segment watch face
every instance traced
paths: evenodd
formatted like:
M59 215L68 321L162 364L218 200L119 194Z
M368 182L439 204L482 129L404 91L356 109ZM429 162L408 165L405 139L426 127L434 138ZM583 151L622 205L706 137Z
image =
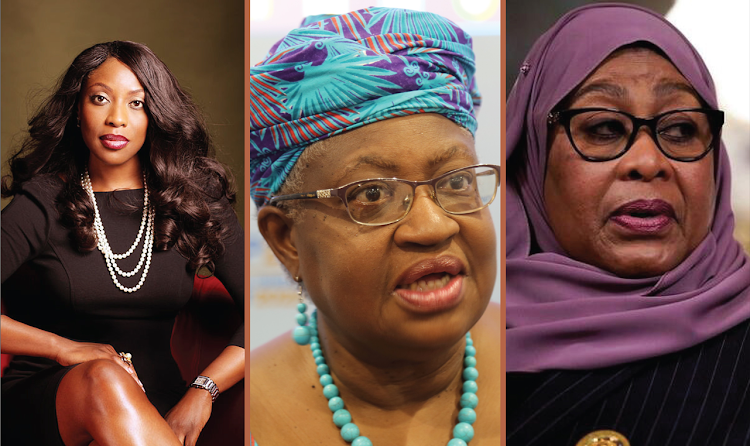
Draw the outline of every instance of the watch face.
M195 384L202 386L206 386L207 385L207 381L206 378L200 377L195 379Z

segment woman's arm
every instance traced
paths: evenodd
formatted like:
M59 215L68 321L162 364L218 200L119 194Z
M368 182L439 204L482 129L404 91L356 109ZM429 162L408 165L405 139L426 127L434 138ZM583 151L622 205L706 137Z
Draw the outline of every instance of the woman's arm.
M210 393L203 389L191 387L180 401L166 414L166 419L181 442L188 446L194 446L201 431L210 418L212 407L212 397ZM229 346L200 374L211 378L217 386L220 392L223 392L244 378L245 364L245 349L237 346Z
M233 212L223 222L231 227L231 234L225 242L225 251L223 256L216 260L215 271L216 276L223 284L233 299L240 313L244 317L244 240L243 231ZM174 408L167 414L166 419L180 440L187 446L193 446L211 414L212 398L209 392L200 388L190 388ZM217 358L202 371L200 375L210 377L222 393L244 378L245 365L244 324L238 328L230 343Z
M22 355L41 357L57 361L61 346L68 340L57 335L19 322L3 314L0 318L0 338L2 341L0 348L3 354Z
M122 360L117 352L111 345L73 341L50 332L39 329L17 321L3 314L0 318L0 348L4 354L22 355L46 358L53 360L64 366L77 364L97 359L108 359L113 361L129 373L142 389L143 387L133 366Z

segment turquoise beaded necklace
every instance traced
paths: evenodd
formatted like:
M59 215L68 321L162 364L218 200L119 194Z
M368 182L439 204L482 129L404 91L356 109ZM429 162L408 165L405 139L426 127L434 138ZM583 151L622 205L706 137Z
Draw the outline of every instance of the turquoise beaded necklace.
M297 318L298 325L293 331L292 335L297 344L304 345L309 343L323 390L323 394L328 400L329 409L333 412L333 422L339 428L342 438L353 446L372 446L372 442L367 437L361 436L358 426L352 422L351 414L344 407L344 402L339 395L339 391L333 380L328 366L323 355L319 341L317 327L317 310L313 311L312 316L307 326L308 318L306 314L307 305L302 302L297 305L298 313ZM476 414L474 410L478 404L478 398L476 394L478 387L476 381L478 374L476 367L476 351L469 332L467 333L464 360L462 395L460 401L461 410L458 415L458 422L453 430L453 437L446 446L466 446L475 434L472 424L476 421Z

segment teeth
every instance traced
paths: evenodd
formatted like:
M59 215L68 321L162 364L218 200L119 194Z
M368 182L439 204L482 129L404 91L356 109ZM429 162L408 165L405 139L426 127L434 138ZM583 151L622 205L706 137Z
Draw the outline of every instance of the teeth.
M429 291L441 288L447 285L451 278L450 274L446 273L441 279L437 280L432 280L427 282L423 280L411 283L408 287L411 291Z

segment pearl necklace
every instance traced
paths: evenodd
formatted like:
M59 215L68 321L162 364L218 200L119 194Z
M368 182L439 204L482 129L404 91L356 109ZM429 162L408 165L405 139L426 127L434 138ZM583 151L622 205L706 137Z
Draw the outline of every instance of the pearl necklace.
M114 253L108 241L100 215L88 171L87 168L81 176L81 185L92 200L94 211L94 227L96 234L98 250L103 254L111 278L116 287L125 293L131 293L140 289L145 281L148 271L150 267L154 237L154 219L155 213L153 207L149 205L147 184L144 171L143 177L144 191L144 203L141 224L135 241L125 253L119 254ZM121 260L129 257L136 249L142 238L144 238L143 249L137 266L131 271L124 271L117 265L116 260ZM143 268L139 282L133 287L125 287L119 282L117 275L131 278Z
M307 328L310 336L310 346L323 389L323 394L328 400L329 409L333 412L333 422L339 428L342 438L353 446L372 446L372 442L367 437L361 436L358 426L351 422L352 418L350 413L344 408L344 402L339 395L339 391L333 380L328 366L325 361L319 341L317 329L317 310L314 310ZM446 446L467 446L468 442L474 437L474 430L472 425L476 420L476 414L474 410L478 403L476 380L478 376L475 357L476 351L469 332L467 333L464 359L463 380L463 393L460 399L461 410L458 415L458 422L453 430L453 437ZM298 303L298 312L303 315L307 307L305 303Z

